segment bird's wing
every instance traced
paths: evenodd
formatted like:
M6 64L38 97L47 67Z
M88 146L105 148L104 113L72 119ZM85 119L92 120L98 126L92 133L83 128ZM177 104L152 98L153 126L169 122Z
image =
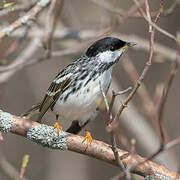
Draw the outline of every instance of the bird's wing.
M64 70L59 74L56 77L56 78L51 84L40 106L39 111L39 116L37 121L40 122L42 118L49 108L51 108L56 102L61 95L69 86L71 84L73 71L74 71L76 67L74 66L70 66L72 67L67 67L67 68L64 72ZM63 76L62 81L60 77L60 76ZM67 78L63 78L66 76L67 76ZM68 77L67 75L68 73Z
M68 88L71 83L71 78L68 78L59 83L53 82L51 84L41 104L39 110L40 113L38 118L38 122L40 122L42 118L49 108L51 108L56 102L61 94Z

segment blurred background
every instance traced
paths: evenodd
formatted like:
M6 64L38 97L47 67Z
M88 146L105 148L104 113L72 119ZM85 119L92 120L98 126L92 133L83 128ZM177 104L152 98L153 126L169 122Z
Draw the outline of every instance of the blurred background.
M132 79L137 80L136 75L131 66L140 74L145 66L148 56L148 46L149 42L148 23L138 14L137 10L133 13L128 15L134 4L132 0L113 0L109 1L105 0L68 0L57 3L53 8L53 4L42 10L37 18L33 21L13 32L11 36L4 39L0 42L0 67L10 67L8 70L0 71L0 108L15 115L19 115L26 111L33 105L41 101L46 91L53 79L59 71L71 62L82 55L90 44L102 36L114 36L124 40L137 42L137 46L126 53L123 58L123 61L118 63L114 68L112 85L109 91L109 98L113 89L117 92L134 85ZM19 136L10 133L8 134L3 134L3 139L0 143L0 179L5 180L17 179L10 176L3 168L5 162L20 172L22 159L25 154L30 154L30 159L24 176L28 179L35 179L49 180L66 179L81 180L102 179L107 180L120 173L119 169L113 166L98 160L79 154L67 151L63 152L49 149L41 147ZM156 151L159 147L160 139L152 119L153 114L158 112L156 112L162 91L163 85L169 76L171 68L171 63L175 60L176 54L176 42L163 34L155 31L155 48L152 65L144 80L144 84L146 95L143 94L144 90L140 89L126 109L122 113L119 124L120 131L131 144L132 139L136 139L136 152L140 155L146 157ZM179 99L180 85L180 72L178 70L169 93L167 102L165 107L163 121L167 141L170 141L180 136L179 130L180 124L179 118L180 116L179 111L180 103ZM171 0L173 1L165 1L164 12L159 20L158 25L172 34L176 36L180 28L180 22L178 18L180 15L180 6L179 1ZM15 9L7 13L4 9L0 11L0 28L6 27L31 9L37 2L32 0L27 1L17 0L13 6ZM106 116L101 114L86 127L92 134L94 139L110 143L110 136L106 129ZM180 158L180 146L178 145L171 150L162 153L154 160L170 169L177 172L178 170ZM47 41L54 22L54 18L59 10L60 14L56 20L57 23L50 48L51 54L48 52ZM154 0L150 0L150 7L153 15L158 12L160 1ZM47 113L42 122L53 126L55 118L51 113ZM116 101L113 112L115 112L128 94L116 97ZM60 118L60 123L65 130L71 123ZM120 140L118 146L122 149L128 150ZM16 6L22 6L22 8L16 10ZM15 62L13 67L8 66ZM134 179L140 179L137 175ZM3 2L0 1L2 7ZM82 131L81 135L85 135Z

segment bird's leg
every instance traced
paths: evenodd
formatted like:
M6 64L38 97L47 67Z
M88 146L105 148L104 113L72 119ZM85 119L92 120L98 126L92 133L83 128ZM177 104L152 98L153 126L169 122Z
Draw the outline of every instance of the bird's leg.
M59 125L58 121L59 115L56 115L56 123L54 124L54 128L58 129L57 130L57 133L59 137L59 132L62 131L62 126Z
M85 142L86 140L86 147L88 147L89 143L90 145L93 139L90 132L88 131L86 131L88 130L84 127L81 128L86 132L86 136L84 138L82 142Z

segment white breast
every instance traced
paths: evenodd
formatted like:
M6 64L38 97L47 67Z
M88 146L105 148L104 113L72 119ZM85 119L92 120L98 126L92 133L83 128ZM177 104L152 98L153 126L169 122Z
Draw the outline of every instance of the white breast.
M112 68L111 68L107 71L106 71L94 81L90 81L84 88L83 84L81 89L75 93L69 96L66 102L63 101L59 99L58 100L55 105L53 110L55 113L68 120L79 120L83 122L87 121L88 119L92 119L96 114L96 110L98 106L102 103L103 99L102 94L100 88L100 83L104 92L107 93L111 80Z

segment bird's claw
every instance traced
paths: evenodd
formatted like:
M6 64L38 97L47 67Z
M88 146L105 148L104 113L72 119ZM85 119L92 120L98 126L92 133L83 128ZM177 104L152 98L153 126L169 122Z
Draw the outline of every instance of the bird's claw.
M54 125L54 129L55 127L57 129L57 133L59 137L59 132L63 130L62 125L61 127L57 121Z
M86 131L86 135L83 140L82 143L86 141L86 147L88 147L89 143L90 145L93 139L90 132Z

